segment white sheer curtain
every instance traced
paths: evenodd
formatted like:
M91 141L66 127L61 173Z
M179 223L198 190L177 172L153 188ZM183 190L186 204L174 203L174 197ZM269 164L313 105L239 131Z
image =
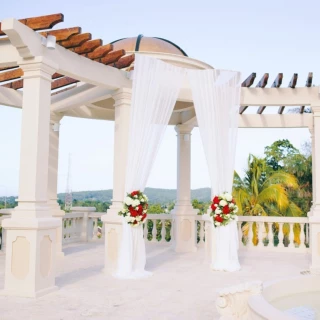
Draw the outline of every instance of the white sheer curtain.
M144 191L145 187L163 136L174 108L185 73L183 69L177 67L147 56L136 54L135 59L130 117L129 141L126 177L126 185L125 189L127 193L137 190ZM118 269L115 275L120 278L140 278L151 274L145 270L146 259L145 246L143 236L143 229L141 225L138 227L131 227L123 219L123 234L119 252Z
M188 72L195 108L200 133L208 165L211 182L211 189L212 195L218 195L223 192L227 192L231 193L233 180L239 112L240 98L240 72L221 70L200 70L202 71L189 70ZM214 245L216 254L212 263L212 268L216 270L235 271L240 269L238 258L238 237L237 224L234 220L226 226L222 226L214 229L215 237L215 241Z

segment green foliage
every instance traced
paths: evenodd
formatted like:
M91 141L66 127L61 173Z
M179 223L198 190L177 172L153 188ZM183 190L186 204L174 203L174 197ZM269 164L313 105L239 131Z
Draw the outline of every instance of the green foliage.
M285 172L277 171L268 174L266 170L266 160L249 154L248 163L248 169L246 170L244 179L239 178L241 177L236 173L234 179L233 195L239 208L239 215L285 215L289 207L289 200L287 192L287 189L297 189L298 185L296 177Z
M283 170L284 168L284 160L290 157L299 153L299 150L294 147L290 142L289 140L285 139L276 141L270 146L265 147L265 154L266 158L265 158L267 166L273 170L274 171L279 170Z
M192 203L193 208L198 210L198 215L202 215L206 213L210 205L210 202L206 202L200 201L198 199L194 199L193 198Z

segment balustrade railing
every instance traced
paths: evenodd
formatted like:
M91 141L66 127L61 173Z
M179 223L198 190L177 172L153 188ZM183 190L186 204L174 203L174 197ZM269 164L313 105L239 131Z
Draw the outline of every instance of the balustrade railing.
M309 227L308 218L300 217L285 217L263 216L238 216L238 225L240 249L255 249L279 251L307 252L309 247Z
M97 240L103 238L103 222L101 221L101 217L104 213L95 212L95 208L91 207L75 207L71 209L71 213L67 213L63 218L62 234L63 240L63 244L78 242L85 242Z
M291 217L249 216L238 216L238 225L240 249L247 250L283 251L304 252L308 252L309 244L309 227L308 218ZM71 213L66 213L62 221L62 238L63 244L82 242L95 241L104 238L104 232L103 223L100 217L106 213L99 212L95 212L95 208L87 207L73 207ZM146 241L154 243L166 243L168 244L174 240L174 215L169 213L157 214L149 213L144 227L144 237ZM199 215L194 217L195 221L196 235L195 242L199 248L205 246L205 241L211 237L211 232L213 227L211 218L207 215ZM1 223L3 219L10 217L12 209L2 210L0 212L0 250L3 251L5 244L4 229L1 228Z

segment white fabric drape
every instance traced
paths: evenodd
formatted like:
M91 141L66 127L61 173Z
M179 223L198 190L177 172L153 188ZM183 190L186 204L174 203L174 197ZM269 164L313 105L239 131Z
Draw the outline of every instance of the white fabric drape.
M240 93L240 72L220 70L189 70L188 74L191 87L198 124L210 175L212 196L227 192L231 193L233 180L238 125L239 117ZM234 220L226 226L222 226L214 229L216 241L214 245L216 254L212 263L212 268L216 270L233 271L239 270L240 266L238 260L238 236L237 225Z
M175 105L185 73L183 69L177 67L147 56L136 54L133 78L132 99L130 114L130 121L128 154L125 189L127 193L137 190L144 191L148 178L162 139ZM120 248L118 264L118 269L115 276L122 278L140 278L150 275L145 269L146 260L145 245L143 237L143 226L131 227L123 219L123 234Z

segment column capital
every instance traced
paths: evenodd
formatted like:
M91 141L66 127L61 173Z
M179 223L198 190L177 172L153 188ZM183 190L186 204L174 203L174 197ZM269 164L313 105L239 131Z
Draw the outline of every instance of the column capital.
M35 57L34 59L28 60L22 60L18 61L18 65L20 66L24 73L22 77L24 79L36 78L39 77L51 82L52 82L52 75L58 70L58 66L52 62L47 60L42 57Z
M192 131L194 127L193 125L181 124L180 124L175 126L175 131L179 134L191 134L191 130Z
M63 114L59 114L55 113L51 112L53 113L50 113L50 123L53 124L59 124L62 118L63 118Z
M311 104L311 108L312 112L315 117L320 117L320 105L319 103L315 104L317 105Z
M114 105L116 107L122 105L131 105L131 101L132 91L130 88L120 88L122 89L118 89L112 96L115 102Z

